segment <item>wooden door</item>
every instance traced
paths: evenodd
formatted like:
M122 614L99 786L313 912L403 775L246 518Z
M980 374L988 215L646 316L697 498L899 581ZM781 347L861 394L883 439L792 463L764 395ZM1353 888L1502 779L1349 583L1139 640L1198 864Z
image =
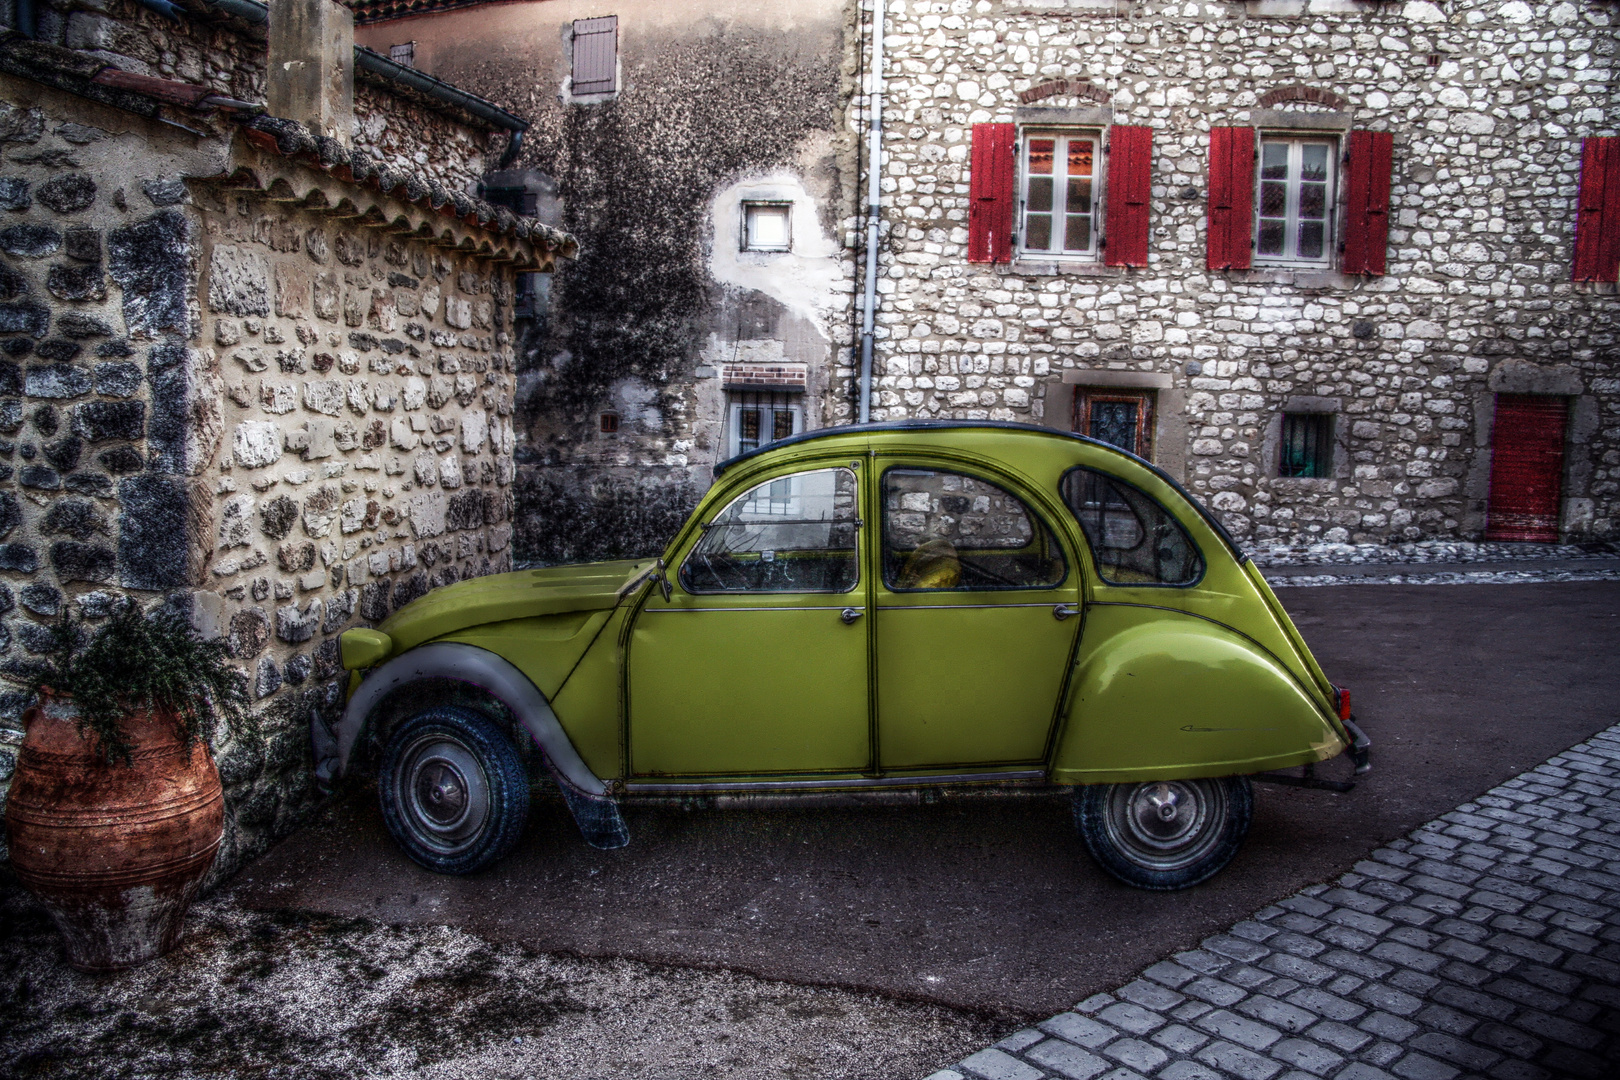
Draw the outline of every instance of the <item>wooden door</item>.
M1558 524L1568 403L1564 396L1500 394L1496 396L1486 540L1499 541L1557 542Z

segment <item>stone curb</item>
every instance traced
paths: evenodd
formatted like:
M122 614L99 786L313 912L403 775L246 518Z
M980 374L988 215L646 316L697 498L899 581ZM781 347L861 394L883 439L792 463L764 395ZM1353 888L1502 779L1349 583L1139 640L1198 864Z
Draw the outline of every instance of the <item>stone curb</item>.
M1620 723L1379 849L1335 881L1303 889L1185 951L1146 968L1133 980L932 1074L927 1080L1211 1080L1225 1076L1249 1080L1451 1080L1465 1075L1514 1080L1620 1076L1620 728Z

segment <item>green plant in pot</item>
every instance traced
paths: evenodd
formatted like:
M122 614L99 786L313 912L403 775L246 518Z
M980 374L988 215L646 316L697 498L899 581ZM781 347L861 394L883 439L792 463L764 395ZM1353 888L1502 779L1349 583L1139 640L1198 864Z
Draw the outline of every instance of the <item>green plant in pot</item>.
M53 647L42 659L8 662L0 675L34 693L34 704L23 714L26 730L4 816L13 866L19 878L47 908L63 935L69 962L85 971L125 968L160 955L178 942L186 910L215 857L223 832L223 790L205 737L219 719L242 720L249 701L244 675L229 664L224 642L202 640L182 613L166 606L147 613L127 599L94 632L67 616L51 627Z

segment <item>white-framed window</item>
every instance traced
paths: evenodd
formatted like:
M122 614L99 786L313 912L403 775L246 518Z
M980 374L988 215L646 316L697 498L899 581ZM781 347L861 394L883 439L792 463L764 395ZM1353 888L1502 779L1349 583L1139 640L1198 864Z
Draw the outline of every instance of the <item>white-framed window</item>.
M1098 215L1101 172L1101 132L1095 131L1030 130L1022 131L1019 154L1019 254L1049 258L1096 258L1100 219Z
M406 43L393 44L389 46L389 58L394 62L402 66L414 69L416 65L415 56L415 41L405 42Z
M727 437L729 456L736 456L772 442L800 433L803 429L804 412L802 392L732 390L728 392L727 415Z
M743 202L742 250L776 252L791 250L791 202L755 200Z
M1255 260L1262 263L1326 266L1332 262L1334 248L1333 215L1336 199L1338 143L1332 138L1261 133L1259 145L1255 229Z

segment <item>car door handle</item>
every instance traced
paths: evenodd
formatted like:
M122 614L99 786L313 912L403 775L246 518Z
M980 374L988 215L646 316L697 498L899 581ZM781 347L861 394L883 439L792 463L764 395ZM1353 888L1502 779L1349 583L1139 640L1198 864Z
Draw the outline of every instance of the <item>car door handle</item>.
M1053 614L1058 621L1062 621L1068 618L1079 614L1079 605L1059 604L1054 607Z
M846 607L841 611L840 616L843 622L847 625L852 624L864 615L864 611L851 607Z

